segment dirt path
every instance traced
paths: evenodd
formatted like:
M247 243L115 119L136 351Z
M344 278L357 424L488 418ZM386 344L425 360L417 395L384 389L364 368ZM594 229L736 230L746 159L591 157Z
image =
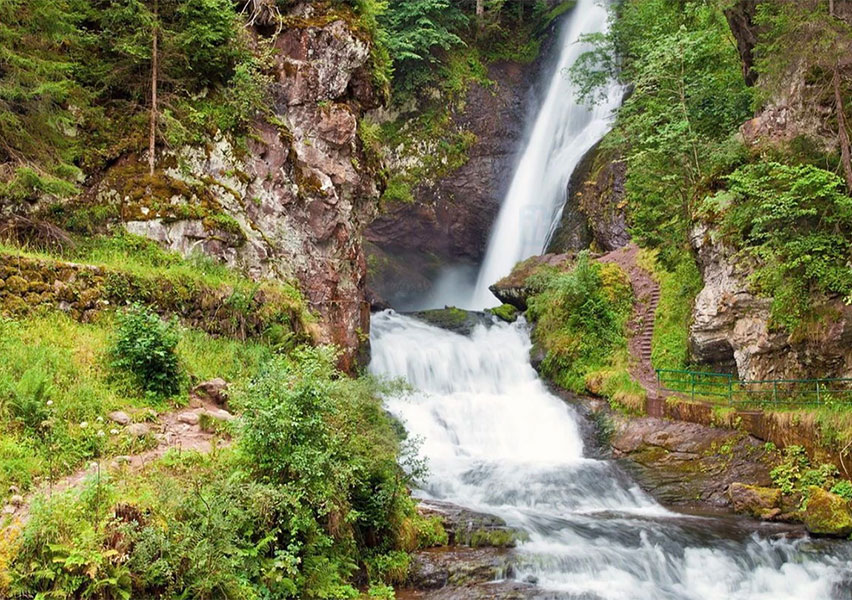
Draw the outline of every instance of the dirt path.
M611 252L599 258L599 262L617 264L626 272L630 280L635 298L633 314L628 325L630 332L628 345L631 358L630 373L643 387L651 399L660 395L657 385L655 372L652 363L652 342L655 314L660 298L660 286L648 271L638 265L637 260L639 249L634 242L627 246Z
M156 447L137 454L112 457L90 462L86 467L49 484L44 484L22 497L4 506L0 515L0 523L3 529L10 527L22 527L29 519L31 501L38 496L59 493L79 485L90 476L95 474L126 469L132 471L141 470L148 464L164 455L168 450L176 448L183 450L205 453L212 451L214 442L219 447L227 446L230 441L221 439L221 435L203 430L200 423L205 412L210 419L223 422L232 419L232 415L213 403L192 398L190 407L173 412L160 414L156 422L131 424L124 430L129 433L130 428L137 428L133 434L138 436L153 435L157 441Z

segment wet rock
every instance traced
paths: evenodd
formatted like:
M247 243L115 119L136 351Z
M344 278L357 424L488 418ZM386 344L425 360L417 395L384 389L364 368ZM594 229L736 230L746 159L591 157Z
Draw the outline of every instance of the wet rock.
M573 254L548 254L532 257L516 265L510 274L489 287L490 291L503 303L512 305L521 311L525 311L527 307L527 299L537 291L528 286L528 279L539 269L545 267L551 267L561 269L567 268L572 264Z
M771 519L781 514L780 503L782 494L781 489L756 486L735 482L730 485L728 492L732 507L737 513L746 513L752 516L764 519Z
M802 516L802 520L809 532L817 534L846 537L852 534L852 508L849 501L842 497L812 485L808 490L808 496L807 505Z
M575 169L569 181L567 198L559 225L547 249L548 253L560 253L588 248L593 241L599 249L608 252L626 246L630 241L626 215L626 201L624 188L626 177L626 163L617 151L610 149L602 150L599 143L587 153Z
M510 304L505 304L485 311L491 314L506 322L511 323L516 321L518 317L518 309L514 306Z
M447 307L443 309L436 309L409 313L410 316L440 328L464 335L469 335L475 327L481 324L486 325L490 324L489 319L482 313L472 311L468 311L453 307Z
M747 481L757 486L767 486L771 484L767 463L764 459L766 451L762 442L740 432L690 423L652 418L629 419L618 415L610 415L614 428L610 441L614 456L636 478L638 482L663 504L688 508L698 504L716 508L728 508L733 503L728 489L735 483Z
M108 414L108 418L113 422L123 426L130 424L131 420L130 416L126 413L122 411L115 411Z
M510 548L526 538L525 532L509 527L504 520L496 516L485 513L476 512L447 502L431 501L424 501L420 507L421 512L427 515L435 515L439 517L448 535L450 545L477 547L487 547Z
M504 577L509 567L509 555L507 551L493 548L451 548L428 549L415 555L410 568L407 586L421 590L439 589L448 586L466 586L493 581Z
M200 383L192 389L192 394L200 398L208 400L218 405L223 406L227 405L228 395L228 382L221 378L214 378L214 379Z

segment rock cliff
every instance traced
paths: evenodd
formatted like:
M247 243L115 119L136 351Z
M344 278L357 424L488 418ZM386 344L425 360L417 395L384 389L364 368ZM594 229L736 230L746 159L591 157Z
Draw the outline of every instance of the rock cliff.
M318 13L318 5L300 1L283 14L285 26L271 41L277 51L274 56L273 113L257 123L244 148L219 135L209 146L178 148L159 159L164 171L149 179L142 166L129 158L109 170L92 193L95 204L117 206L126 229L186 254L196 250L243 270L255 278L297 279L312 309L319 315L322 342L338 344L344 351L340 366L351 371L365 345L369 324L369 306L366 300L366 261L361 239L363 230L373 218L379 193L376 159L366 151L358 135L358 122L364 112L380 104L370 73L370 43L341 15Z
M772 326L770 311L772 299L757 296L749 290L748 269L737 261L736 251L723 243L706 224L697 224L690 235L703 277L704 287L695 300L692 325L688 334L692 361L717 367L735 369L740 378L752 380L819 377L849 377L852 373L852 306L847 305L838 297L815 310L819 320L801 326L793 333Z

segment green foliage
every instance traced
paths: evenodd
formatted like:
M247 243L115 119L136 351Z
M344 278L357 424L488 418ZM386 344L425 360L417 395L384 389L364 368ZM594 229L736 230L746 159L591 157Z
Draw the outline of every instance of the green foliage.
M652 341L652 363L655 368L664 369L682 369L689 365L688 328L692 318L692 309L695 298L703 284L700 273L691 254L686 253L670 272L661 266L654 252L642 251L639 264L651 272L660 285L660 299L654 318L654 327Z
M406 489L407 480L396 463L400 443L376 393L381 389L373 381L344 379L334 368L335 352L326 348L305 348L271 359L251 382L242 382L232 400L246 411L236 450L216 451L209 456L173 451L142 473L115 473L115 479L92 479L83 490L72 490L35 505L21 538L14 543L10 564L10 592L28 595L43 593L50 597L214 598L253 600L260 598L340 599L359 596L350 582L360 565L375 575L373 597L392 597L392 591L377 579L399 581L410 560L404 549L413 549L426 540L446 542L446 532L418 515Z
M825 463L814 466L809 459L805 450L802 446L792 445L784 448L783 461L771 470L770 475L774 484L781 489L784 494L802 494L806 499L808 488L815 486L848 498L845 494L852 493L852 484L848 480L838 479L838 470L834 465Z
M848 501L852 501L852 481L844 479L838 481L831 487L830 492L842 497Z
M66 49L80 43L77 27L80 19L77 2L66 0L3 0L0 4L0 200L22 201L32 199L42 194L57 197L70 195L76 191L75 181L80 172L73 164L76 152L74 136L69 134L77 125L77 118L70 108L71 104L85 101L85 95L73 78L73 66Z
M674 2L667 0L630 0L620 5L619 14L608 35L592 38L598 49L585 55L571 71L586 98L592 100L612 76L634 86L618 113L617 126L606 142L626 149L627 173L626 190L634 237L641 245L660 249L660 260L665 267L672 267L680 261L697 199L712 180L730 164L742 160L740 144L730 141L740 124L750 115L751 91L744 82L736 48L730 41L730 32L724 16L713 3L692 1Z
M387 10L380 16L379 21L387 36L385 43L394 61L394 84L398 89L411 90L426 77L431 66L439 61L437 52L445 51L464 43L456 32L467 24L467 17L454 2L447 0L398 0L389 4Z
M111 351L113 368L130 373L135 379L139 386L147 391L162 395L171 395L179 390L181 376L176 348L179 338L176 321L164 321L149 308L138 305L134 306L119 314L117 321L118 326L115 341Z
M754 261L757 267L751 279L758 290L773 298L773 320L792 330L809 310L818 295L835 294L845 297L852 295L852 272L847 264L852 246L852 198L845 193L843 181L835 174L810 165L793 166L772 162L764 162L742 167L727 177L728 189L712 198L713 210L722 212L724 227L730 238L742 251L743 256Z
M529 299L528 316L536 322L535 341L547 352L542 365L543 372L564 388L582 392L586 388L585 378L590 372L608 365L614 351L626 346L625 325L631 311L633 298L629 282L621 269L615 265L594 263L585 252L580 254L573 269L567 272L544 271L532 275L527 284L541 291Z

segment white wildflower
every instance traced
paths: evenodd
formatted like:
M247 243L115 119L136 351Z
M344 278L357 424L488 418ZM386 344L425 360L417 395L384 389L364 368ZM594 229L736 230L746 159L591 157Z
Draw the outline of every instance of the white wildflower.
M87 427L88 427L88 423L85 421L84 421L80 423L80 427L84 429Z

